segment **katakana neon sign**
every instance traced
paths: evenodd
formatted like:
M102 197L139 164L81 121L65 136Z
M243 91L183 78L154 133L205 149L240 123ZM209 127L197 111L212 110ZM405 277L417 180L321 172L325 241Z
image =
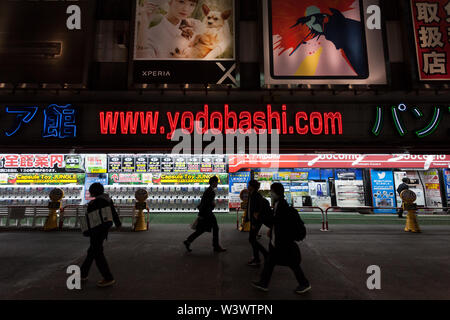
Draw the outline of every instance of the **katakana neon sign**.
M401 137L405 136L408 132L407 128L402 117L405 113L410 112L417 119L421 119L424 117L424 113L419 108L415 106L409 107L402 103L397 106L392 106L390 111L393 121L396 130ZM450 107L445 108L437 106L432 108L433 112L431 119L426 126L420 129L415 131L415 135L419 138L423 138L428 136L432 134L437 130L439 126L442 121L443 116L446 110L450 113ZM380 135L383 129L385 113L385 109L382 107L376 107L376 116L375 123L372 130L373 135L378 136Z
M61 106L56 104L51 104L43 110L44 117L42 135L43 138L57 138L61 139L70 138L76 138L77 134L76 115L76 109L70 104ZM11 137L19 133L21 129L27 125L31 125L32 120L34 119L39 109L36 105L32 107L6 107L6 113L16 116L15 126L8 131L4 131L6 136Z

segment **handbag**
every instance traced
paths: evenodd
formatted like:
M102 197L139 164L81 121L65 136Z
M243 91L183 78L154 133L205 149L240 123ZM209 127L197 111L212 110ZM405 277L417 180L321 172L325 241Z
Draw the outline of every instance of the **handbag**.
M83 233L96 227L104 223L111 222L113 221L112 216L112 212L111 207L105 207L100 209L89 212L82 216L80 220L80 224L82 233Z

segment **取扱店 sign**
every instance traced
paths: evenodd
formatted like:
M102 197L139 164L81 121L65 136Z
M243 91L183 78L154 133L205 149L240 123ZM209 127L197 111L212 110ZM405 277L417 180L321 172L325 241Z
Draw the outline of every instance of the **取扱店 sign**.
M450 50L449 37L450 28L449 24L450 20L450 2L447 0L411 0L411 8L415 39L419 76L420 80L450 80L449 69L450 66L449 61Z

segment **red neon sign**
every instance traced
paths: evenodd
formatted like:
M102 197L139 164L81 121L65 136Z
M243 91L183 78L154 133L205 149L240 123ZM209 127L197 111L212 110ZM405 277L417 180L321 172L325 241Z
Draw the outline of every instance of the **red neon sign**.
M271 134L276 131L281 135L343 135L343 115L339 112L322 112L316 111L308 113L304 111L290 112L287 106L283 105L281 111L274 111L270 103L264 111L251 112L246 110L238 111L230 110L229 105L224 105L222 113L218 111L210 112L209 105L204 105L203 110L197 112L187 111L180 111L161 113L157 111L144 112L140 111L107 111L99 112L100 131L102 135L115 135L119 133L123 135L148 134L154 135L159 134L166 134L166 138L170 140L175 130L180 129L187 133L192 134L195 129L198 134L203 134L209 130L213 130L224 133L234 133L237 129L242 133L254 132L258 134L266 133Z

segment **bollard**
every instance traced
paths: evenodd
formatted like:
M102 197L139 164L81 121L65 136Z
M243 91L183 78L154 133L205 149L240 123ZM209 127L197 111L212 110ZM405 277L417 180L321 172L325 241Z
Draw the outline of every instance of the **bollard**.
M400 196L402 200L403 204L402 205L404 210L407 210L408 212L406 219L406 223L404 231L407 232L420 233L421 231L417 221L417 216L416 214L417 210L417 206L414 202L416 201L416 195L413 191L409 190L405 190L401 192Z
M148 205L147 207L146 199L148 198L148 194L147 190L143 189L138 189L135 193L136 202L135 205L135 209L139 211L138 212L134 228L134 231L144 231L148 230L148 222L146 223L145 219L144 210L148 210Z
M57 215L57 211L60 210L61 206L61 201L64 196L64 192L63 190L58 188L53 188L55 189L52 189L49 195L50 200L48 205L49 211L49 216L48 216L44 226L44 231L52 231L58 229Z
M247 217L248 211L247 213L248 201L249 193L247 189L243 189L240 194L241 204L241 209L243 209L243 215L241 219L241 223L239 227L239 231L244 232L249 232L250 230L250 219L247 221L245 221Z

